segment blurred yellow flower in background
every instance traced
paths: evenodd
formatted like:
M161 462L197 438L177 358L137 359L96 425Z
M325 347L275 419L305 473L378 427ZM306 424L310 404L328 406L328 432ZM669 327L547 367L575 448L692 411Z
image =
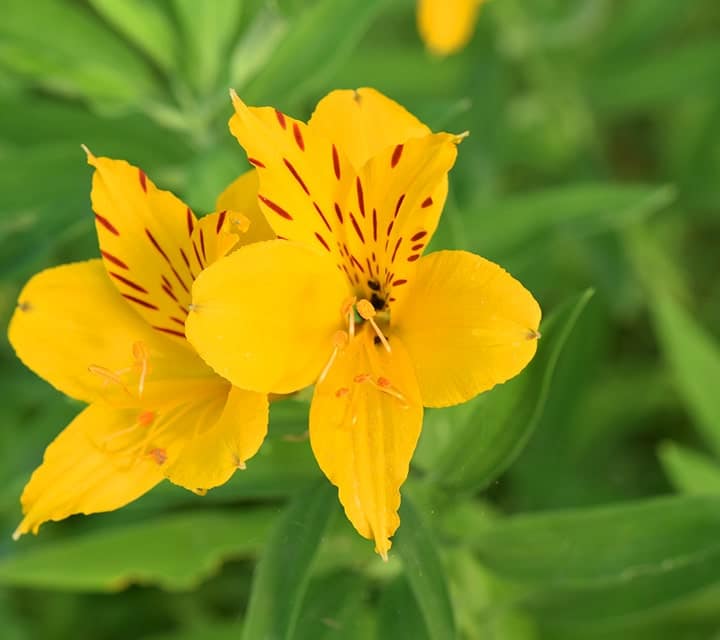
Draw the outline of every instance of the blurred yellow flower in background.
M480 7L484 0L418 0L417 11L417 18L419 33L428 50L439 56L445 56L455 53L467 45L472 36Z
M315 383L309 426L312 449L322 470L337 487L347 516L360 534L375 541L376 551L385 558L399 523L400 488L406 477L422 424L423 408L459 404L522 371L536 351L540 308L530 293L498 265L464 251L443 251L422 255L436 228L447 195L448 179L462 136L433 132L398 104L372 89L334 91L319 103L308 125L270 107L250 108L234 95L235 113L229 125L258 171L260 204L279 239L247 245L207 269L194 284L192 309L187 321L188 338L213 369L237 385L260 392L289 393Z
M241 212L224 210L198 220L190 209L170 192L157 189L143 171L125 162L88 154L88 162L94 166L92 201L102 259L50 268L34 276L24 287L9 328L9 339L22 362L65 394L89 404L47 448L44 459L25 488L22 498L24 518L14 534L16 538L50 520L59 520L73 514L109 511L125 505L165 479L199 493L226 482L259 449L267 429L267 399L264 394L238 389L218 376L201 360L184 336L192 282L203 269L246 240L247 225L263 217L255 204ZM251 203L257 190L257 180L251 174L235 187L235 200L242 194Z

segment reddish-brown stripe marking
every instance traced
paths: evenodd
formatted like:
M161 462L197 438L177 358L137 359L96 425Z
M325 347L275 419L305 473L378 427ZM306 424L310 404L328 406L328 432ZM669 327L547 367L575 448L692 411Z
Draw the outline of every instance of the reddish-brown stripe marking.
M120 275L114 272L108 272L110 276L114 277L116 279L126 285L139 292L147 294L149 292L145 288L131 280Z
M183 327L184 327L184 321L180 319L173 316L170 316L169 319L179 325Z
M168 328L153 325L152 328L161 332L179 337L185 339L185 334L176 330Z
M423 248L424 247L424 243L420 243L413 245L411 248L412 251L417 251Z
M377 212L375 208L373 208L373 237L374 241L377 241Z
M391 162L391 168L395 168L399 161L401 157L403 151L404 145L399 143L395 148L392 155Z
M413 262L419 259L420 255L419 254L416 254L409 256L407 259L408 262Z
M200 227L199 234L200 236L201 250L203 257L204 261L207 262L207 259L205 246L203 229L201 228Z
M260 168L265 168L265 164L258 160L254 158L248 157L248 162L254 166Z
M216 233L219 234L222 228L226 218L227 213L228 212L224 210L220 212L216 226Z
M411 241L415 242L423 238L427 235L427 231L423 230L416 233L411 237Z
M391 220L387 228L386 232L386 236L390 236L390 234L393 228L394 224L394 220Z
M287 159L283 158L284 164L307 195L311 195L310 194L309 190L304 181L298 173L294 167Z
M111 254L101 249L101 255L107 260L117 266L124 269L128 270L129 268L127 264L126 264L118 258Z
M108 219L102 216L97 213L94 213L96 221L99 223L114 235L119 236L120 234L119 232Z
M178 306L179 311L186 316L190 314L189 313L187 309L179 305Z
M391 261L394 261L396 257L397 253L402 241L402 237L399 237L394 249L392 256Z
M286 219L292 221L293 218L288 212L278 205L265 197L259 194L258 195L258 199L262 202L269 208L277 214Z
M283 113L276 109L275 110L275 114L278 121L280 125L283 129L286 129L286 121L285 117Z
M297 122L293 122L293 134L297 145L302 152L305 148L304 142L301 131Z
M366 262L368 267L368 272L370 275L374 275L373 274L372 264L369 258L366 258Z
M172 290L173 288L171 283L166 277L166 276L161 274L161 278L164 284L169 288Z
M351 212L349 216L356 233L363 244L364 244L365 240L364 241L364 236L355 218Z
M194 229L195 219L194 215L189 207L188 207L186 211L186 218L188 231L188 235L192 235Z
M392 282L393 286L399 286L405 284L407 281L407 279L399 279Z
M184 281L180 276L173 265L169 265L173 273L180 284L185 291L185 292L189 293L190 292L188 287Z
M142 189L146 194L147 192L147 179L146 175L142 169L138 169L138 173L139 181Z
M394 217L396 218L398 214L405 197L405 196L404 192L399 198L396 205L394 213Z
M340 223L343 223L343 216L342 211L340 207L337 203L334 203L334 208L338 219Z
M433 203L433 201L431 197L427 197L423 202L422 201L421 208L426 208L432 205Z
M341 173L340 162L338 153L337 149L333 143L332 148L333 166L335 175L338 180L342 179L341 178Z
M145 228L146 235L156 249L169 264L171 264L170 259L149 230Z
M158 310L157 306L151 303L138 298L128 294L120 294L125 298L130 301L152 310Z
M190 269L190 263L188 258L186 254L182 248L179 249L182 258L188 269L189 271Z
M365 215L364 195L361 181L358 175L356 178L356 186L358 205L362 216L364 219Z
M350 257L351 263L355 265L363 274L365 271L363 267L360 262L356 259L354 255Z
M331 250L328 244L321 234L317 232L315 232L315 236L325 248L329 251L331 251Z
M332 232L332 228L319 206L316 202L313 202L315 209L322 219L328 231Z
M163 283L162 288L165 293L173 300L176 302L179 302L178 298L175 295L169 287Z

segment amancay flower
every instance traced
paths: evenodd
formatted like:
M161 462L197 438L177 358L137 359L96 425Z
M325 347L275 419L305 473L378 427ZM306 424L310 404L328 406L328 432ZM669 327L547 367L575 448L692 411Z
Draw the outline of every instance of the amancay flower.
M418 0L417 9L417 20L419 33L428 50L437 55L445 56L455 53L467 45L472 37L480 7L484 0Z
M206 361L219 373L239 386L262 392L288 393L315 383L309 422L311 444L321 469L337 487L345 512L360 534L375 541L376 551L385 558L399 522L400 493L421 428L423 408L458 404L519 373L536 352L540 310L532 295L500 267L471 253L446 250L422 256L438 222L448 189L447 175L456 158L456 146L462 136L433 132L401 107L372 89L333 92L320 102L308 125L271 108L250 108L234 95L235 114L229 125L259 172L259 201L279 239L247 245L210 267L196 280L186 334Z
M234 387L207 367L184 337L192 282L204 268L244 241L253 219L265 224L257 207L220 211L198 220L190 209L171 193L157 189L143 171L122 161L87 154L94 168L92 200L102 259L51 268L34 276L23 289L9 328L9 339L22 362L65 394L89 404L47 448L42 465L37 468L22 495L24 517L14 536L37 531L42 523L75 514L108 511L126 505L166 478L198 494L223 483L260 447L267 429L267 395ZM252 174L241 179L227 199L254 200L258 183Z

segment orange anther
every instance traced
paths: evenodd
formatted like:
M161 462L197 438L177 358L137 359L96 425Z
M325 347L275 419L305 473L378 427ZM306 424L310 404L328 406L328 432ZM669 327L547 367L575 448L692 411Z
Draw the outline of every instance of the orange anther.
M366 382L371 379L371 378L370 374L366 373L362 374L359 374L354 377L353 380L356 383L362 383Z
M377 378L377 382L378 386L385 388L391 386L391 382L386 378L381 376Z
M341 387L343 388L339 388L334 395L338 398L344 397L346 395L350 392L350 389L346 387Z
M151 425L155 419L156 415L154 411L147 410L139 414L137 421L140 426L147 427Z
M336 349L341 349L345 347L349 341L349 337L347 331L337 330L333 336L333 344Z
M359 314L363 319L368 320L375 317L376 311L371 302L366 299L362 299L356 303L356 308Z
M154 448L148 453L159 466L165 463L167 459L167 454L165 450L161 448Z

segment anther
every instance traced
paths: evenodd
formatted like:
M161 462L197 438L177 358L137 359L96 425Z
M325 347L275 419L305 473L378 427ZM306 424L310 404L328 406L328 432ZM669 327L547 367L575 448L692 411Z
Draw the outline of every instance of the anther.
M251 224L249 218L242 214L235 212L233 212L230 219L231 227L232 231L236 233L246 233L250 227Z
M340 387L335 393L336 398L340 398L346 396L350 391L350 389L346 387Z
M356 307L359 314L363 319L368 321L377 335L387 352L391 354L391 348L386 338L374 319L377 313L371 302L365 299L363 299L357 302Z
M387 378L380 376L375 380L371 380L376 388L380 391L385 393L398 400L402 404L403 408L408 408L409 405L404 395L392 385L392 384Z
M359 374L355 376L354 375L353 382L358 383L363 383L371 380L371 375L367 373L363 373L365 374Z
M143 427L148 427L155 421L156 415L154 411L147 410L149 411L144 411L140 413L137 419L138 424Z
M161 465L165 463L167 459L167 454L165 450L161 448L155 448L148 452L149 454L158 465Z

